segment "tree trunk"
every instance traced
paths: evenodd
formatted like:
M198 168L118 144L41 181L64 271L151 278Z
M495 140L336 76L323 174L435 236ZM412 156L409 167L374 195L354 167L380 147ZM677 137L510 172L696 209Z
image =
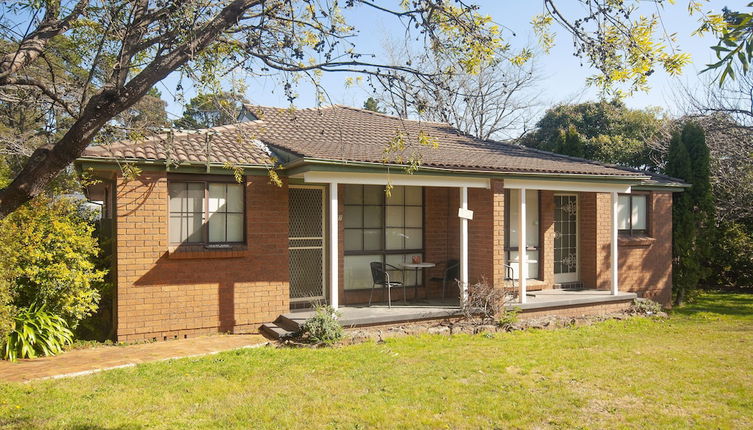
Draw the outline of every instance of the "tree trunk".
M0 191L0 220L11 213L21 205L40 194L53 179L79 156L105 124L115 116L133 105L145 95L155 84L186 63L198 52L205 48L223 32L234 25L247 9L258 3L261 0L235 0L218 13L218 15L197 31L197 37L177 47L167 54L155 59L125 85L117 89L103 89L89 100L80 116L60 140L53 145L37 149L10 185Z

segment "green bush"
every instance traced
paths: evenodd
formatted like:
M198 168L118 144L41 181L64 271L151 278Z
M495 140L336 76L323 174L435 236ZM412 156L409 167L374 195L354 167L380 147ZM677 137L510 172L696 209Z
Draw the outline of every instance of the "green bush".
M714 288L753 288L753 229L747 228L744 224L736 222L721 223L718 229L718 236L710 260L711 272L706 281L707 287Z
M94 229L91 223L82 216L78 206L70 198L52 198L42 195L18 209L0 222L0 266L5 267L7 272L5 278L8 282L14 305L18 308L28 308L35 304L44 305L48 312L62 317L74 328L80 320L96 312L104 282L105 271L97 267L96 258L100 251L96 239L92 234Z
M0 273L0 349L3 345L3 340L13 327L13 307L11 304L11 297L9 288L9 284L3 277L3 273ZM0 272L2 272L4 268L0 268Z
M633 303L631 307L631 311L636 314L651 315L655 315L662 311L661 304L649 299L642 298L638 298L633 301Z
M338 322L339 313L334 310L331 306L317 306L315 310L315 314L303 323L301 335L306 336L312 343L330 345L340 341L344 335L344 331L342 325Z
M499 327L503 329L508 331L512 329L513 325L518 321L518 315L521 309L517 307L508 310L504 309L499 313L499 317L497 321Z
M40 355L47 356L52 356L62 351L64 346L72 343L73 335L65 320L58 316L45 311L44 306L34 305L28 308L21 309L14 318L15 325L12 331L6 336L2 352L4 359L14 361L18 358L34 358Z

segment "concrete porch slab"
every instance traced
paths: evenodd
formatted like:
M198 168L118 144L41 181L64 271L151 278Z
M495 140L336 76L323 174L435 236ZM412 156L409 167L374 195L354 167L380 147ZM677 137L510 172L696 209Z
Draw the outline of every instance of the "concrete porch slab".
M462 313L456 300L433 300L429 299L413 303L394 302L391 309L385 304L341 306L338 310L341 314L341 322L343 326L350 327L390 324L415 321L459 317ZM611 291L597 290L555 290L528 291L526 304L514 303L505 304L508 309L517 308L523 311L554 309L565 307L584 306L631 301L638 296L634 293L621 292L617 295L611 295ZM295 310L281 316L283 321L289 321L298 327L314 314L313 310Z

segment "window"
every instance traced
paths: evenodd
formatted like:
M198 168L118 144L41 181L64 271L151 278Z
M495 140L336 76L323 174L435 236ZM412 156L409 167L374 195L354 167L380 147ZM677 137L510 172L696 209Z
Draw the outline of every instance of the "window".
M401 263L411 261L413 256L423 256L423 204L421 187L399 186L393 187L388 198L384 186L359 185L346 185L344 201L345 205L344 215L345 285L346 289L370 288L372 284L369 262L380 261L397 266ZM402 279L403 273L395 273L396 279L405 282L407 286L419 283L421 278L415 279L415 271L406 271Z
M621 233L634 234L645 234L647 231L647 195L643 194L622 194L618 196L618 229Z
M171 244L201 244L224 243L239 243L244 242L244 188L242 184L234 183L204 182L193 181L182 182L172 181L168 184L170 217L169 221L169 238Z
M506 263L512 267L513 277L518 279L520 248L518 242L518 233L520 198L520 190L506 190L505 197L505 245ZM527 271L527 278L534 279L539 277L539 267L538 263L539 255L539 196L537 190L527 190L526 195L526 245Z

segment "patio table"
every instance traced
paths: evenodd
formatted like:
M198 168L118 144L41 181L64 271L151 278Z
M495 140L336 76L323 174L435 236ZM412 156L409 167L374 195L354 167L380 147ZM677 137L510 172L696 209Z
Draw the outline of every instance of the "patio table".
M418 299L417 295L418 289L418 274L419 270L422 270L428 268L435 267L436 263L422 262L420 263L400 263L399 265L406 269L414 269L415 271L414 297L414 301Z

